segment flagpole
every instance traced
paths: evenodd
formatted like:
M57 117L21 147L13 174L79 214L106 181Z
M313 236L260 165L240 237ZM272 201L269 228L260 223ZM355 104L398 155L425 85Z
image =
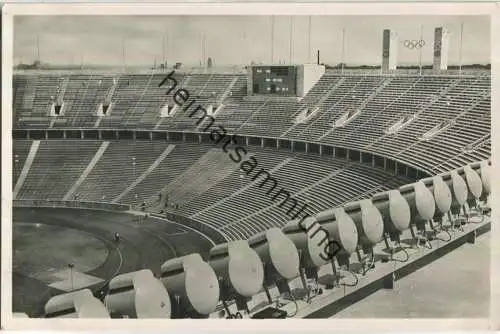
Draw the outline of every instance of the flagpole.
M244 30L241 35L242 46L241 51L242 49L242 64L244 65L246 60L245 56L246 48L246 34Z
M341 43L341 74L343 74L344 70L344 65L345 47L345 28L342 28L342 32L341 37L342 38Z
M275 63L274 62L274 43L275 25L275 19L273 15L271 18L271 64Z
M423 48L422 46L419 50L419 71L420 77L422 74L422 48ZM421 25L420 30L420 41L423 41L423 25Z
M165 42L166 37L165 34L162 38L162 50L161 63L165 64L166 54L165 50L166 48L166 40Z
M36 57L38 62L40 62L40 46L39 35L37 35L37 48L36 53L37 51L37 57Z
M308 63L310 63L311 51L311 33L312 19L310 15L308 18Z
M122 36L122 56L124 69L126 70L127 67L126 62L126 51L125 42L125 38L126 37Z
M463 73L462 72L462 57L463 39L463 23L461 23L460 32L460 42L459 59L459 74Z
M168 66L169 60L169 31L167 28L166 33L165 51L165 62L166 66Z
M289 40L289 63L292 64L293 43L293 28L294 18L292 15L290 18L290 23Z

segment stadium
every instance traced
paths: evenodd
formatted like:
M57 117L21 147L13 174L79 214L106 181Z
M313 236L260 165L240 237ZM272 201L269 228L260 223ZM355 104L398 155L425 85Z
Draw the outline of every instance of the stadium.
M376 50L380 63L374 66L349 66L348 55L336 64L324 58L321 48L311 47L311 18L306 18L307 57L293 61L294 18L290 19L288 62L278 58L278 23L271 21L271 59L264 61L244 61L231 67L215 66L206 49L206 36L201 36L201 66L173 63L163 49L160 65L149 68L50 68L38 59L32 66L15 66L13 77L12 171L13 177L13 312L18 317L55 318L330 318L357 307L392 308L386 305L369 306L366 301L383 291L412 297L412 289L403 283L432 266L435 275L468 275L467 267L489 258L491 151L491 77L489 65L449 65L450 44L458 38L442 26L427 26L431 38L408 38L396 29L379 29ZM473 291L468 286L462 298L489 303L489 290ZM397 56L402 49L418 61L403 67ZM423 297L425 304L442 303L438 292ZM479 316L455 311L452 299L441 307L454 309L450 316ZM479 281L489 289L489 272L481 271ZM455 254L460 254L461 264L443 264ZM458 32L462 62L463 24ZM415 284L432 284L431 277ZM395 308L403 309L408 305L401 301ZM455 288L453 276L447 283Z

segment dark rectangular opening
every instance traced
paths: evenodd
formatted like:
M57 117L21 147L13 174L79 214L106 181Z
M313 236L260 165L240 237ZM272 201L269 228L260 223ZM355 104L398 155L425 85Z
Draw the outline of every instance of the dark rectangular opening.
M235 136L233 138L233 143L237 146L246 146L246 141L245 137Z
M323 155L332 156L333 154L333 147L329 146L327 146L323 145L322 152Z
M294 151L297 152L305 152L306 148L306 143L302 142L295 142L294 147Z
M417 179L422 179L428 176L427 173L423 172L425 171L417 170Z
M280 147L281 149L285 149L290 150L291 148L291 142L288 140L286 140L280 139L279 144L280 142Z
M313 143L309 143L308 146L308 152L310 153L319 154L320 152L320 145Z
M103 130L101 133L102 139L105 140L113 140L117 139L116 133L115 131Z
M375 162L375 166L380 168L384 168L384 158L379 156L375 156L374 160Z
M136 139L141 140L149 140L150 138L150 132L148 131L136 131Z
M167 133L165 132L161 132L157 131L159 132L152 132L152 136L153 140L166 140L167 138Z
M397 173L398 175L406 177L406 166L402 164L397 164Z
M170 135L170 141L183 141L183 133L175 132L171 132Z
M26 139L27 137L28 131L24 130L13 130L12 133L12 138L15 139Z
M386 170L392 173L396 173L396 165L395 161L391 159L387 159L386 166Z
M41 130L31 130L30 133L30 139L39 140L45 139L45 131Z
M185 136L185 140L186 142L197 143L199 142L199 139L197 134L190 133L186 133Z
M357 162L361 161L360 160L360 152L356 150L349 150L349 160Z
M85 130L87 131L83 131L84 137L84 139L97 139L99 138L99 134L98 130ZM110 139L115 139L114 136ZM107 131L110 132L112 131ZM114 133L113 131L112 133Z
M211 143L212 141L211 137L210 139L210 134L204 133L202 134L201 135L201 142L204 143Z
M261 146L261 139L257 137L249 137L249 145L252 146Z
M48 130L47 132L49 140L50 139L63 139L64 137L64 132L61 130Z
M121 139L133 139L133 132L131 131L119 131L118 134L118 138Z
M276 139L269 138L265 138L264 141L264 146L267 147L271 148L275 148L277 147L277 143Z
M408 177L412 179L417 179L417 170L415 168L409 167L408 168Z
M362 163L369 164L367 165L372 165L373 159L373 158L372 154L368 153L362 153Z
M342 159L346 159L347 155L347 150L344 148L336 148L335 152L335 156L338 158Z
M66 130L66 138L71 139L81 139L81 132L78 130Z

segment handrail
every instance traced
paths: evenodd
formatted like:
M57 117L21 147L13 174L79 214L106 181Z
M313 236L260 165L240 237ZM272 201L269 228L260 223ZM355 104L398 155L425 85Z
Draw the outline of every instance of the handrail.
M13 207L35 207L58 208L69 208L92 209L100 210L119 211L127 211L130 209L130 205L123 204L119 204L104 202L84 201L72 200L32 199L14 199L13 202Z

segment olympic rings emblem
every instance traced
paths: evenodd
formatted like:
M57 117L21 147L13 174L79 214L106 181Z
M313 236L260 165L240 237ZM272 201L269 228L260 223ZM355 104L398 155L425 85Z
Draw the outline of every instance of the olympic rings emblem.
M404 47L408 48L409 49L419 49L426 45L424 40L405 40L404 43Z

